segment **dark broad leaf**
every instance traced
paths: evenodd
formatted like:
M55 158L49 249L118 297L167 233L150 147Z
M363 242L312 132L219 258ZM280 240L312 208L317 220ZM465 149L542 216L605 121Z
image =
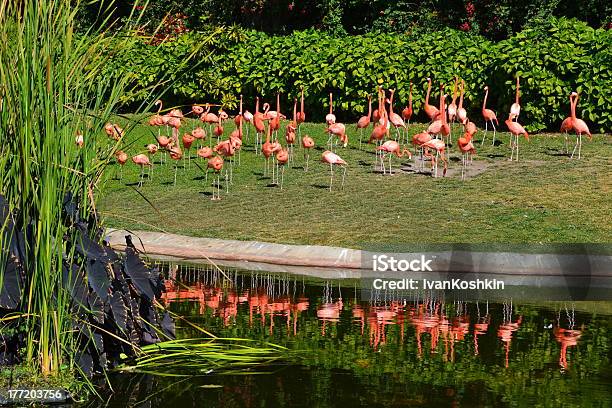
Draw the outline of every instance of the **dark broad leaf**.
M123 333L127 333L127 322L128 310L123 300L121 292L114 291L110 298L110 304L113 317L114 321Z
M65 263L63 266L63 273L62 275L64 288L69 291L74 302L79 310L83 307L87 307L87 301L88 289L81 273L80 273L78 265L73 264L71 268Z
M104 343L102 334L94 330L90 338L93 339L92 344L94 348L97 352L99 354L103 354L105 351L104 347Z
M93 374L93 370L94 362L92 357L90 353L86 350L81 353L78 359L78 363L85 376L89 377Z
M169 337L173 339L176 337L175 330L175 324L174 319L170 316L169 312L165 312L165 313L162 320L161 325L163 332Z
M117 255L113 251L90 239L87 235L87 229L81 225L77 230L75 246L78 252L89 260L95 260L105 262L113 262L118 259Z
M124 266L124 271L136 289L139 295L144 297L151 301L154 299L153 283L151 278L149 269L141 259L133 247L127 246L126 249L126 256Z
M107 266L110 264L103 263L100 261L93 261L89 262L86 262L85 267L87 274L88 282L90 286L101 299L105 303L108 298L111 281L107 271Z
M6 263L4 272L0 278L0 282L2 285L0 288L0 308L12 310L18 307L21 300L21 293L22 289L21 284L21 266L15 257L10 256Z
M99 324L104 324L104 305L102 301L98 295L94 291L88 295L88 302L91 313L91 316L94 321Z

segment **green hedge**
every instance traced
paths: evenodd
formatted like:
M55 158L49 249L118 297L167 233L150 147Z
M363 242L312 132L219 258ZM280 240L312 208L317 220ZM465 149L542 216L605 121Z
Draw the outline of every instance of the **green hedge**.
M177 103L219 101L231 108L235 107L238 94L242 92L251 105L255 95L262 95L269 101L278 91L283 93L285 112L289 112L289 101L298 94L301 85L305 86L306 106L309 120L319 119L325 115L328 92L334 92L337 115L346 122L352 121L364 112L366 94L375 92L377 84L396 89L397 109L406 102L409 82L415 82L415 109L420 118L425 119L421 111L428 75L434 80L434 95L438 95L437 84L441 81L447 85L446 93L451 93L453 76L457 74L466 81L466 103L470 114L479 124L484 85L490 86L489 105L504 119L514 98L514 74L521 75L522 105L521 122L531 131L556 128L569 111L568 94L576 89L581 95L578 111L591 126L592 131L609 132L612 128L612 31L590 28L587 24L575 20L551 19L547 27L525 30L504 41L493 43L482 37L451 29L428 33L414 33L409 35L384 33L336 37L314 30L295 32L287 36L272 36L256 31L221 31L209 47L201 48L197 66L179 68L174 72L171 92ZM151 86L170 70L177 66L211 33L190 33L173 42L159 46L141 45L137 53L117 58L116 62L131 71L137 88ZM135 95L126 95L126 101L135 99Z

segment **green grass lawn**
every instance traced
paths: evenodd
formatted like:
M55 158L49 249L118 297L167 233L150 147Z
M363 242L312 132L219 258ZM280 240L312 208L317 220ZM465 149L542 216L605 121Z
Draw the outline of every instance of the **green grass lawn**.
M563 153L563 136L559 134L533 134L530 142L520 139L520 162L509 162L509 133L497 133L497 146L491 146L491 131L481 148L482 131L475 136L477 151L469 178L461 181L461 157L455 146L450 147L449 173L443 178L417 172L419 166L407 158L394 159L394 174L390 176L373 171L374 145L366 145L359 151L359 134L352 125L348 127L350 146L337 151L349 164L344 190L328 191L330 168L319 161L327 138L322 124L303 124L302 134L310 134L318 145L311 153L310 170L304 173L302 149L295 147L295 161L286 168L283 190L270 184L270 178L263 175L264 159L253 152L253 136L243 147L240 166L234 167L234 180L228 195L222 192L222 201L210 201L212 176L204 180L205 161L196 157L193 147L191 168L183 168L183 161L179 164L177 185L173 186L173 163L154 166L153 177L139 189L136 184L141 170L130 162L125 166L122 181L117 180L118 164L111 169L99 206L108 226L132 229L158 230L194 236L287 243L334 245L361 248L374 244L423 243L606 243L612 241L611 174L612 138L608 135L595 135L592 141L584 140L581 160L571 159ZM150 126L138 126L127 136L130 156L141 150L143 145L154 141ZM425 124L410 125L410 136L423 129ZM342 169L337 169L333 185L339 188ZM234 125L228 122L225 126L227 136ZM154 163L159 163L160 153L154 156ZM181 131L191 129L192 124L186 124ZM459 133L458 126L454 132L454 141Z

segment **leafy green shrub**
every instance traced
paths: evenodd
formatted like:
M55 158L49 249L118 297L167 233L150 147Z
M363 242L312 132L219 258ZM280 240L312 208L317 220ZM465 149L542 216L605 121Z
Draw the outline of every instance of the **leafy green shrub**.
M611 32L601 29L594 30L584 23L565 19L551 19L548 23L524 31L504 41L493 43L480 36L449 28L433 32L414 31L409 34L373 33L357 36L336 36L316 30L299 31L287 36L273 36L257 31L224 30L219 40L205 42L207 33L190 33L173 42L165 43L158 47L142 45L143 53L130 58L134 78L142 87L151 86L163 71L175 69L173 96L183 103L216 101L234 109L239 93L245 95L248 110L258 94L271 102L278 91L283 95L283 112L290 113L290 104L303 85L309 119L320 120L327 110L328 92L334 92L334 106L340 119L349 123L365 111L367 94L375 94L378 85L396 89L396 110L407 102L410 81L414 83L414 109L420 113L429 76L433 79L432 103L436 104L439 82L446 84L445 92L450 95L455 74L466 81L466 107L470 116L479 122L484 86L490 86L489 106L504 120L514 97L514 79L517 72L521 78L521 102L523 109L520 120L531 131L556 128L569 111L568 96L573 89L582 94L578 111L588 121L596 123L592 130L603 131L612 129ZM201 62L197 67L179 67L185 56L204 43L196 59ZM136 95L128 95L127 99L135 100Z
M513 75L517 74L521 77L522 107L521 122L526 122L531 130L539 130L552 127L569 114L568 94L572 90L577 90L581 96L578 112L584 112L585 119L593 122L598 125L594 130L612 129L612 102L611 51L612 37L608 31L602 29L594 30L584 23L565 19L553 20L537 29L527 29L496 45L496 62L492 69L492 77L496 92L491 93L497 96L493 103L507 113L514 96Z

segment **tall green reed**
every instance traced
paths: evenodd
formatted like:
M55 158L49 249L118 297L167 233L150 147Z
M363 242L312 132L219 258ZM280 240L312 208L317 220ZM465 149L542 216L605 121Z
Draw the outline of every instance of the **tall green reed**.
M98 26L83 33L76 33L78 2L71 0L0 0L0 192L8 202L16 224L25 234L25 256L22 263L26 278L21 309L27 330L27 339L24 359L45 375L55 373L61 369L74 367L75 337L72 332L69 298L61 286L62 258L72 258L75 249L65 242L75 242L75 231L66 227L62 220L62 202L67 193L71 193L80 205L80 216L86 219L94 213L95 204L94 197L105 169L118 145L111 146L101 135L104 124L111 116L128 84L129 77L121 72L104 76L99 73L115 52L129 52L130 42L133 37L123 24L120 30L111 20L101 20ZM11 237L3 232L0 236L0 284ZM83 133L84 145L80 148L75 142L77 133Z

